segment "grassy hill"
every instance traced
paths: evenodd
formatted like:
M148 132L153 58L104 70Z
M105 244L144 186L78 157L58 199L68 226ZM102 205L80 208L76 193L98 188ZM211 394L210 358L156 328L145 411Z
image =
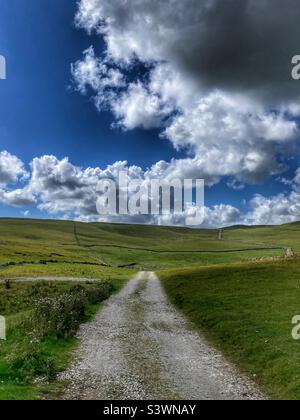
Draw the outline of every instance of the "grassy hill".
M205 265L243 261L264 256L277 256L283 253L282 247L291 246L300 251L299 231L295 232L289 226L278 228L256 228L250 229L244 228L224 230L223 240L219 240L218 230L202 230L168 227L108 224L93 223L89 224L65 221L6 219L0 219L0 277L26 275L56 274L61 269L61 275L78 272L78 276L86 276L107 273L117 266L143 262L164 268ZM27 263L20 267L15 263Z
M300 400L300 365L299 361L300 341L292 340L292 318L300 313L300 259L291 260L260 263L239 263L232 265L223 265L204 268L164 271L160 277L172 302L188 317L196 328L203 334L230 359L258 383L272 398Z
M220 231L167 227L92 223L88 224L68 221L0 219L0 313L7 317L9 330L8 341L0 344L0 399L11 398L35 398L40 392L49 390L32 383L34 377L40 375L45 366L54 374L65 366L76 343L72 337L67 338L48 335L38 344L38 349L32 354L31 346L22 339L27 327L23 320L34 313L35 301L49 294L55 299L60 299L77 289L62 281L54 285L47 281L37 287L35 283L21 284L12 280L19 277L70 277L95 279L108 282L117 290L139 269L148 269L157 271L170 298L201 332L247 373L257 380L270 395L279 398L300 399L299 343L291 339L291 319L300 312L300 257L284 259L286 248L292 248L296 253L300 253L300 223L278 226L247 227L237 226ZM87 294L95 293L92 285L81 284ZM87 315L93 313L99 306L94 304L86 307ZM11 363L12 353L16 353L16 360Z

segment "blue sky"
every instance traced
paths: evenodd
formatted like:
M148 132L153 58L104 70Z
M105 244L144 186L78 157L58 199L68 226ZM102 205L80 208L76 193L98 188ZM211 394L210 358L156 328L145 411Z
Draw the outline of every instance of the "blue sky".
M81 12L81 27L75 27L74 21L78 8L75 0L53 0L49 1L31 0L2 0L0 19L0 54L6 57L7 65L7 80L0 82L0 151L5 151L21 160L29 174L26 181L19 178L1 188L7 192L26 187L30 179L31 170L29 165L32 160L47 155L54 155L59 162L66 156L74 167L84 168L91 167L104 169L118 161L128 161L128 166L137 165L144 171L162 160L169 163L173 159L188 164L184 159L198 158L199 177L209 177L206 195L206 206L211 207L222 204L232 206L243 214L249 212L251 200L258 194L267 199L282 193L288 196L295 187L292 182L299 164L296 150L295 127L288 127L289 120L298 125L296 116L282 116L284 128L288 152L283 153L276 134L275 146L264 146L258 154L265 155L263 167L257 168L251 159L249 173L233 159L232 166L237 169L230 171L230 162L223 171L213 170L200 159L206 152L208 157L215 146L213 139L210 147L202 149L201 142L207 141L203 133L186 132L187 139L181 139L177 125L183 122L175 116L180 112L185 113L183 94L178 92L177 103L168 114L166 102L160 103L156 111L163 114L159 124L153 122L153 115L146 115L149 127L145 122L128 122L132 115L127 115L122 103L116 112L117 95L127 95L127 100L135 99L129 94L132 83L143 88L151 98L161 98L162 93L151 91L149 81L152 75L146 73L156 58L164 62L164 53L169 60L171 71L178 72L180 80L190 84L188 71L182 69L182 64L165 39L166 47L162 49L156 46L157 39L147 37L149 53L136 49L134 61L130 51L128 56L133 63L124 65L125 53L123 58L114 50L108 66L105 53L112 46L98 32L88 33L90 19L95 10L91 10L89 18ZM92 46L94 50L94 60L98 60L96 67L102 61L109 68L121 71L126 79L127 86L103 90L93 85L89 74L71 75L71 64L77 63L77 70L86 58L82 53ZM56 213L37 206L46 200L33 191L37 200L20 207L2 198L0 208L0 216L21 216L25 210L33 217L60 217L65 214L63 210ZM213 97L216 81L208 81L205 89L202 82L208 80L203 76L198 101ZM225 145L217 160L212 162L211 166L223 166L223 158L236 151L233 144L226 150ZM272 98L270 103L261 105L271 115L271 109L278 106L278 98ZM250 145L256 152L255 141L259 146L262 142L271 140L267 134L265 139L258 136ZM137 28L137 40L143 42L142 37L147 34L142 25ZM100 97L106 104L99 110L95 105L95 97ZM173 8L171 18L178 18L182 12L175 13L172 0L164 3ZM110 28L111 44L119 35L114 28ZM117 13L114 7L110 9L107 1L107 11L103 8L102 13ZM193 120L184 122L184 126L198 123L197 114ZM103 96L113 92L115 96L112 102ZM228 133L225 133L219 144L226 145ZM239 160L243 159L243 148L238 146ZM282 163L287 164L286 171L277 169ZM143 21L143 10L134 12ZM231 94L231 86L223 91ZM240 188L232 188L233 180ZM284 184L282 176L291 181ZM221 74L225 82L229 84L227 77ZM191 9L198 3L191 1ZM145 11L150 4L145 0ZM140 77L140 70L145 66L145 70ZM246 145L245 154L251 155ZM204 69L197 70L202 77ZM129 18L125 13L122 22ZM168 129L171 134L162 136ZM131 31L123 34L133 36ZM68 210L66 217L74 212ZM219 179L211 182L210 177ZM274 166L268 172L268 165ZM90 0L81 0L86 4ZM267 155L273 155L269 161ZM272 220L272 214L266 216ZM274 119L273 126L278 123ZM74 215L80 216L75 210Z
M8 80L1 84L1 100L0 105L1 127L1 147L19 156L28 162L35 156L46 154L54 154L59 157L69 156L73 163L81 166L98 165L102 166L119 160L128 159L130 163L137 163L147 167L162 157L171 158L175 152L168 141L157 144L158 132L138 132L125 133L121 130L111 130L113 119L110 113L99 114L88 97L81 96L72 89L70 68L72 63L79 59L83 51L92 44L100 51L104 46L99 37L89 38L84 31L75 28L74 21L76 2L71 0L52 0L48 2L29 0L25 2L18 0L3 0L1 4L0 27L0 50L7 60Z
M96 50L102 50L105 46L99 37L87 37L85 31L76 29L74 23L76 8L76 0L52 0L48 2L42 2L38 0L2 0L0 19L0 53L7 59L7 80L0 83L0 132L1 150L7 150L21 158L27 165L34 157L48 154L63 158L67 155L75 166L99 166L104 167L119 160L128 160L129 164L138 164L145 168L162 158L169 159L177 154L169 142L158 142L158 130L126 132L120 129L112 129L113 117L109 112L98 112L89 98L79 95L72 84L70 67L72 63L79 59L85 49L93 44ZM20 215L19 209L1 205L0 211L1 216ZM38 217L46 214L30 209Z

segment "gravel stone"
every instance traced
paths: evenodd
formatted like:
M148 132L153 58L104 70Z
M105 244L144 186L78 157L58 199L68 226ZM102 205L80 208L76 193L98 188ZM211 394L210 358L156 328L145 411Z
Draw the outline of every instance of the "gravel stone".
M252 381L238 372L236 368L226 361L223 356L209 345L204 338L191 329L190 325L174 306L169 303L165 293L156 275L151 272L141 272L127 284L123 290L106 301L103 308L92 321L82 326L78 335L81 340L81 345L75 354L75 360L71 367L59 377L68 384L62 399L73 400L181 400L259 400L265 398Z

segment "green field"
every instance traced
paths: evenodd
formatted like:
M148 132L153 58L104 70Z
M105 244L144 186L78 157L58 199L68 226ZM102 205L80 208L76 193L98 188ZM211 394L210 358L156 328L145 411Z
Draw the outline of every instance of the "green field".
M56 298L69 292L72 284L64 282L42 282L37 292L35 283L20 283L16 281L19 277L68 277L85 278L108 282L117 290L138 270L149 269L158 273L171 300L182 310L192 323L241 368L256 380L271 397L300 399L300 384L299 343L291 339L291 318L300 312L300 260L297 255L300 250L300 223L271 227L237 227L224 229L221 238L218 230L201 230L182 228L92 223L88 224L63 221L0 219L0 314L6 316L8 321L8 341L0 343L0 399L29 399L53 392L52 379L39 383L40 378L48 374L39 371L39 361L51 360L50 377L65 367L76 342L73 336L66 338L51 334L45 334L38 345L33 364L24 368L22 361L29 354L28 342L23 340L24 320L33 313L37 293L39 297L45 293ZM90 317L99 306L100 302L95 305L87 304L85 318ZM293 258L285 259L286 248L292 248L296 254ZM83 288L93 287L93 284L82 284Z
M163 269L168 268L194 265L198 266L249 260L265 256L281 255L284 251L279 248L291 246L289 238L293 233L291 241L296 250L300 249L300 240L297 244L297 232L290 230L266 233L266 229L234 229L224 231L224 240L218 240L218 230L200 230L179 228L130 225L114 225L95 223L90 224L67 222L30 220L0 219L0 259L0 277L23 275L25 270L27 274L57 273L57 266L62 266L63 274L73 265L72 275L76 272L81 275L83 271L90 270L90 275L106 275L119 265L139 263L158 265ZM8 263L12 263L9 267L2 266ZM15 263L25 263L20 267ZM82 270L82 264L87 266Z
M300 342L293 340L291 335L292 327L291 321L294 316L300 313L300 261L281 262L264 264L238 264L230 266L211 267L207 269L195 269L165 272L161 277L168 294L174 304L178 306L193 323L196 328L200 331L229 358L260 384L272 398L287 399L300 399L300 363L299 358Z
M122 282L120 278L107 282L69 283L61 281L51 282L10 282L3 285L0 291L0 313L6 317L7 329L6 341L0 341L0 400L24 400L50 396L59 391L55 377L69 365L72 354L78 343L75 334L81 323L90 319L99 309L102 301L123 286L127 279L125 275Z

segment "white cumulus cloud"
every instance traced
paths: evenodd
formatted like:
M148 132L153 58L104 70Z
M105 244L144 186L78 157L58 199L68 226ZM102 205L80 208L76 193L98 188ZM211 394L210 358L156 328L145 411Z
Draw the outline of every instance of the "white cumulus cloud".
M98 196L97 187L99 181L109 178L117 181L120 172L127 172L127 180L141 179L147 185L153 178L171 182L176 176L176 161L170 171L170 164L161 161L149 170L145 171L138 166L129 166L126 161L119 161L102 169L98 167L81 168L74 165L66 158L60 160L54 156L42 156L34 159L30 165L31 171L27 175L23 188L6 185L0 189L0 201L11 206L27 207L33 205L55 217L74 219L85 221L99 221L125 223L139 223L165 225L184 225L187 217L192 217L196 215L196 208L188 205L182 214L172 214L161 216L154 215L102 216L97 213L96 204ZM296 221L300 219L300 169L298 169L290 183L292 187L291 192L270 197L255 195L250 201L250 210L246 213L227 203L222 203L209 207L205 207L205 219L202 227L221 227L239 224L255 225L266 224L278 224ZM19 163L21 170L17 172L19 176L24 176L24 164L15 156L14 161ZM188 168L185 172L181 168L179 173L184 173L188 178L193 175ZM5 152L4 156L11 156ZM12 176L12 180L18 179Z
M296 151L299 134L297 121L293 120L297 107L297 98L285 54L295 46L295 31L298 32L299 25L293 14L285 8L284 13L278 0L267 0L258 5L255 0L225 2L218 0L182 0L158 0L80 0L76 19L77 25L102 36L106 44L106 53L97 58L92 48L85 52L84 58L74 65L73 74L80 90L85 93L87 85L91 88L97 107L109 108L115 116L117 124L128 130L161 128L161 137L169 140L175 149L186 151L187 158L166 163L169 171L194 173L198 178L206 178L208 183L218 182L223 176L233 177L238 182L259 182L270 176L281 173L288 167L282 163L291 153ZM145 66L147 77L139 75L134 69L140 65ZM277 45L285 46L284 57L278 57L278 49L274 47L276 38ZM300 5L293 0L287 0L290 5L298 9ZM281 39L277 38L279 18L281 23ZM258 37L259 32L265 36Z
M2 151L0 154L0 186L6 185L8 184L15 183L21 178L26 176L27 174L23 163L20 159L6 151Z

